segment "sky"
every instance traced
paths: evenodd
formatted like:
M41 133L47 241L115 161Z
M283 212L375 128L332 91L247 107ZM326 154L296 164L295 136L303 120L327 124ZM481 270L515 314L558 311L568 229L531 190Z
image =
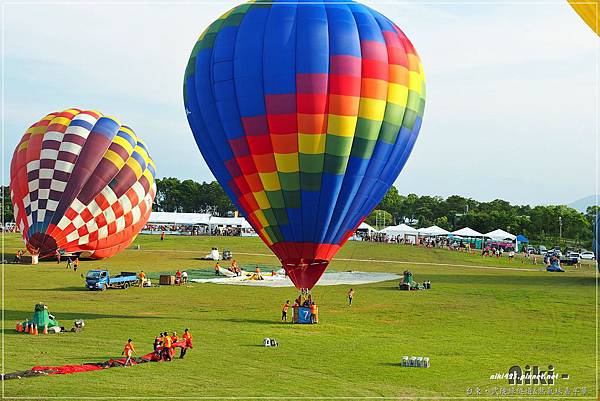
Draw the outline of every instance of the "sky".
M445 197L456 194L484 201L501 198L517 204L566 204L598 192L598 72L600 41L564 0L534 4L523 2L399 2L370 0L364 2L393 20L409 37L421 57L426 74L427 94L424 122L412 155L395 183L401 194L437 195ZM239 2L224 1L146 3L93 2L17 3L3 5L3 184L9 183L8 170L13 150L26 128L50 112L73 107L99 110L120 119L145 140L156 163L158 176L210 181L214 179L197 148L186 118L182 95L183 76L188 57L198 36L211 22Z

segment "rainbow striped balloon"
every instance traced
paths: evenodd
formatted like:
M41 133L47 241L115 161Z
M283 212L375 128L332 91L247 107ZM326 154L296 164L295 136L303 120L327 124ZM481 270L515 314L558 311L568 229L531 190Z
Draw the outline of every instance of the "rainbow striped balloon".
M246 3L234 8L210 25L198 40L191 54L185 74L184 99L189 122L200 150L214 175L263 240L280 259L297 288L313 288L331 259L373 208L379 203L402 169L415 143L422 121L425 99L424 75L420 60L411 43L398 27L379 13L359 3L270 1Z
M10 188L16 222L31 253L38 253L42 257L53 256L58 248L96 258L110 257L128 246L146 223L150 215L156 190L154 181L155 166L143 141L129 128L123 125L113 117L107 117L96 111L70 109L49 114L31 126L22 137L14 152L11 164L11 177Z

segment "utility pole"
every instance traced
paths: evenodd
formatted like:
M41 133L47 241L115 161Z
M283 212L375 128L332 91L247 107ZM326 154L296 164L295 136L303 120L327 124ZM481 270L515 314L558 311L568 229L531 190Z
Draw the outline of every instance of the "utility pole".
M563 217L559 216L559 240L562 240L562 218Z

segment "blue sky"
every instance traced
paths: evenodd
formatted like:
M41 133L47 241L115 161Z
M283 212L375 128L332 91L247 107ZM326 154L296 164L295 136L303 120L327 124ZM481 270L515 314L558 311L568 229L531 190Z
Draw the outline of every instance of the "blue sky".
M395 184L400 192L446 196L456 194L483 200L503 198L512 202L534 204L567 203L594 193L597 187L598 111L597 65L600 41L564 0L542 4L517 3L399 3L372 0L365 2L395 21L413 42L423 61L427 83L427 101L423 128L411 157ZM119 118L145 139L158 168L158 175L205 180L213 179L195 144L185 116L182 97L182 78L189 54L199 34L213 20L238 2L223 1L196 3L112 3L4 4L4 182L8 183L8 168L14 146L28 126L49 112L70 107L92 108Z

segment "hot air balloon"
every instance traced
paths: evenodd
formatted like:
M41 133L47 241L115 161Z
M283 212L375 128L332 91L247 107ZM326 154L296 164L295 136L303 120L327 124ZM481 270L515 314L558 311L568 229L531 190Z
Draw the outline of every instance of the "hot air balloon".
M584 21L596 34L600 36L600 0L567 0L571 6Z
M193 49L185 72L184 99L187 116L197 144L210 169L235 204L263 240L277 256L297 288L312 289L335 254L382 198L399 174L411 152L421 126L425 99L424 75L420 60L410 41L397 26L377 11L355 2L257 2L239 5L215 21L202 33Z
M31 126L22 137L14 152L10 169L10 188L16 222L30 252L44 257L53 256L58 249L96 258L110 257L128 246L148 220L156 190L154 179L155 167L145 144L133 131L113 117L104 116L97 111L70 109L49 114Z

